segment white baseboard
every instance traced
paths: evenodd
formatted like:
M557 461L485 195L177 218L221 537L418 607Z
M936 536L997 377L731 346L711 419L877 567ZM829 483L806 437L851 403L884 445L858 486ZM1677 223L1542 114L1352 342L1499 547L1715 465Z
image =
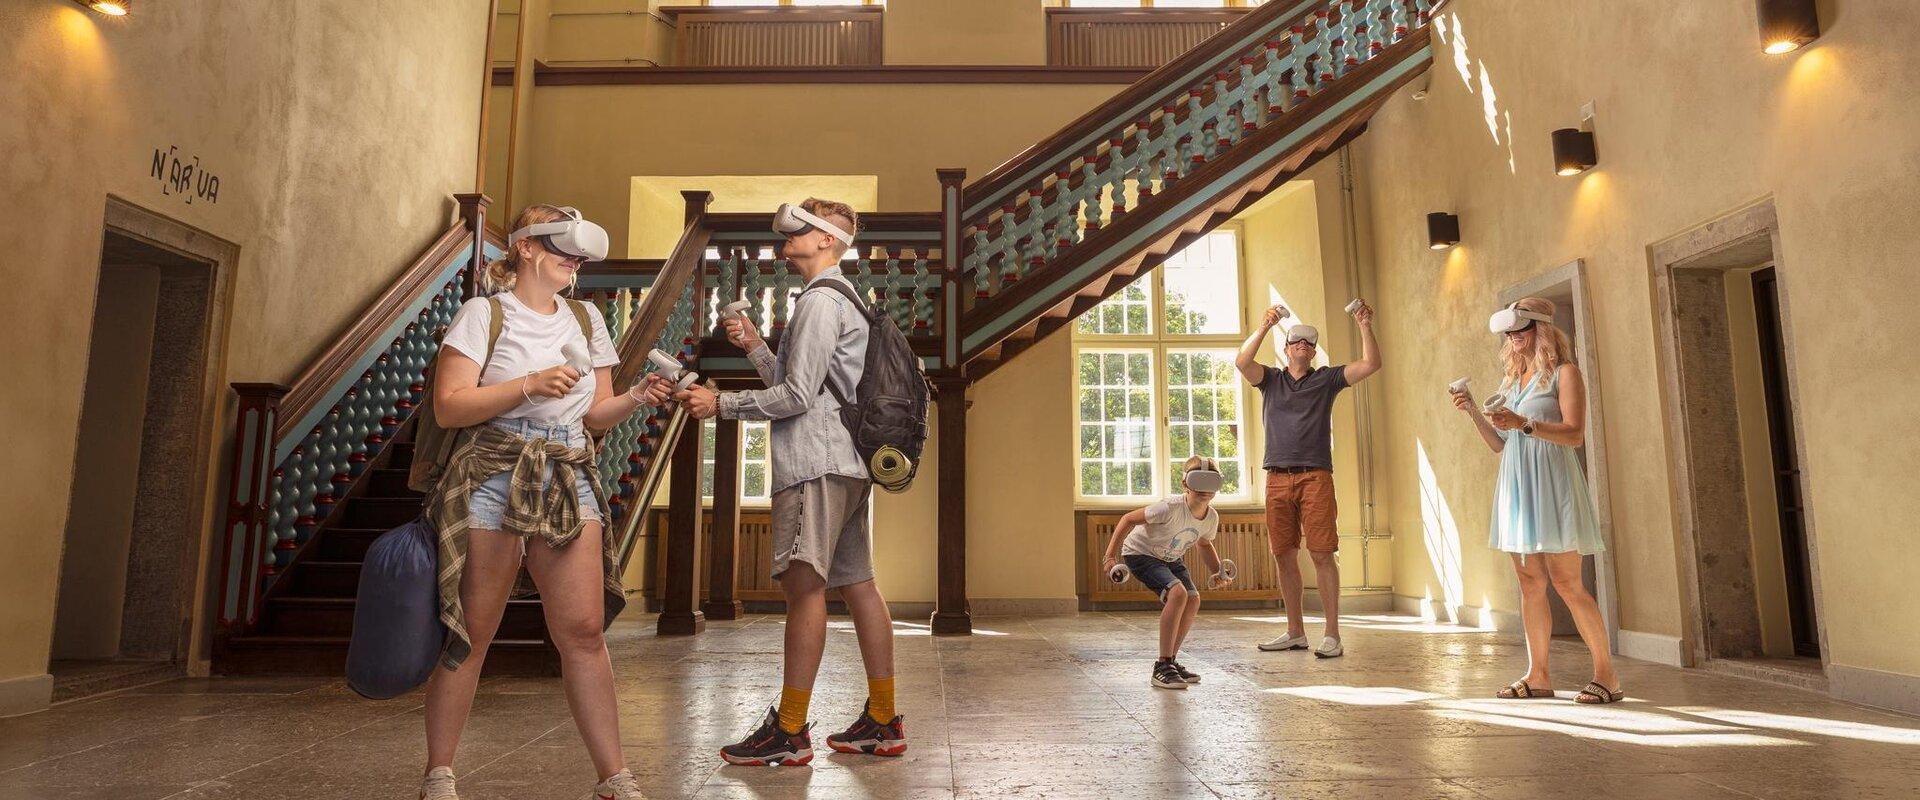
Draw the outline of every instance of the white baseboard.
M0 718L36 712L49 708L54 680L49 673L0 679Z
M1678 667L1685 666L1685 645L1679 637L1624 629L1619 629L1616 638L1617 654L1624 657Z
M1829 663L1826 667L1830 693L1835 698L1910 714L1920 714L1920 676Z
M1394 596L1388 593L1373 590L1357 594L1343 594L1339 599L1339 607L1342 614L1376 614L1391 612L1395 606ZM1318 613L1324 610L1317 591L1308 591L1303 598L1303 605L1306 611Z
M1078 612L1078 598L968 598L969 608L972 616L1037 615L1074 614Z
M1428 620L1508 633L1522 632L1520 617L1517 613L1462 604L1449 609L1443 600L1399 595L1392 595L1392 609L1397 612L1417 616Z

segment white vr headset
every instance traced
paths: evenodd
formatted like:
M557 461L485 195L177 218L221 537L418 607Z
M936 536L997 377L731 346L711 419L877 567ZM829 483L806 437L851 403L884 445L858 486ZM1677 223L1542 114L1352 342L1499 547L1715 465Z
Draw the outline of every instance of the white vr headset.
M793 204L781 204L773 216L772 230L782 236L791 237L817 230L823 231L851 247L855 239L853 235L830 222Z
M1200 492L1218 492L1223 484L1223 475L1217 471L1201 469L1185 472L1185 481L1187 488Z
M1491 333L1500 334L1516 332L1524 330L1537 322L1553 323L1553 318L1549 315L1518 308L1517 302L1504 309L1495 312L1489 319L1489 328Z
M1285 341L1288 345L1298 341L1304 341L1317 346L1318 332L1315 327L1303 323L1294 325L1287 329Z
M568 219L530 225L511 232L508 238L509 248L524 238L535 238L548 250L562 255L581 258L587 261L600 261L605 259L610 244L606 230L595 223L585 220L577 209L563 206L560 211L568 215Z

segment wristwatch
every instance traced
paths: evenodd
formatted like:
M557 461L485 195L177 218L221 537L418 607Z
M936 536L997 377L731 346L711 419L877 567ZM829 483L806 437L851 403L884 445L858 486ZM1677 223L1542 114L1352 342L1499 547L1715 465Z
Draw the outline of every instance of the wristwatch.
M1534 435L1535 427L1535 421L1531 419L1527 419L1520 428L1525 435L1532 436Z

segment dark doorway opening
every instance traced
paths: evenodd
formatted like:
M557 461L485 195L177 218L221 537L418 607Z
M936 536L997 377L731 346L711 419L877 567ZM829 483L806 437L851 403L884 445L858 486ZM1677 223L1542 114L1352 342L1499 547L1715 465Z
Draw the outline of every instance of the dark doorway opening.
M1800 468L1791 416L1791 397L1781 325L1778 287L1774 267L1765 267L1752 274L1755 315L1765 399L1782 554L1782 562L1786 575L1787 602L1795 656L1817 658L1821 655L1813 602L1814 592L1806 532L1805 508L1800 493Z

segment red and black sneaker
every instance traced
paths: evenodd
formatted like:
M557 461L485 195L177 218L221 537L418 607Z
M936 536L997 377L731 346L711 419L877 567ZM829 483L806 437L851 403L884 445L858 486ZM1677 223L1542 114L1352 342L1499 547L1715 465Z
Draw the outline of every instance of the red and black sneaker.
M884 725L869 714L870 704L849 728L842 733L830 735L827 740L830 747L837 752L895 757L904 754L907 748L907 740L904 733L904 717L897 715Z
M780 729L777 710L771 708L761 726L743 741L722 748L721 757L729 764L751 766L798 766L808 764L813 757L810 741L811 723L796 734L787 734Z

